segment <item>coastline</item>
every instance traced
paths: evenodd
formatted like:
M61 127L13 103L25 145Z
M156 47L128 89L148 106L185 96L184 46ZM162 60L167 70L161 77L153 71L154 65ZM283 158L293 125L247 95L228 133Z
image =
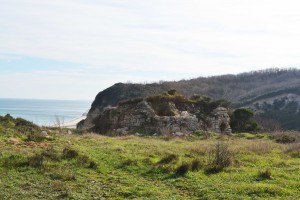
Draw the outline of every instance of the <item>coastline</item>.
M77 124L82 120L86 119L87 115L87 113L83 113L85 114L81 114L83 115L79 117L66 122L61 123L63 124L58 123L60 124L55 124L51 126L53 127L58 127L65 128L76 129Z

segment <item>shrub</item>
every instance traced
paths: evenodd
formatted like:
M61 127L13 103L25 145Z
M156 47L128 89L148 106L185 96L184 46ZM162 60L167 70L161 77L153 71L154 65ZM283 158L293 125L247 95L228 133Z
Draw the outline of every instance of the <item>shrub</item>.
M254 114L252 110L244 108L239 108L241 109L236 109L231 115L231 120L230 125L232 129L232 131L236 133L241 132L254 132L258 130L258 125L254 120L253 118Z
M70 159L78 157L78 152L75 150L68 147L66 147L65 149L64 147L63 154L63 158L68 159Z
M53 146L49 146L46 150L41 153L41 155L45 157L46 158L48 158L54 161L59 161L61 159L58 153L54 150Z
M52 172L47 174L48 175L50 179L55 180L69 181L73 181L76 180L76 176L75 176L74 172L71 172L66 169L59 168L57 169L56 170Z
M23 167L28 166L28 162L24 156L18 155L12 155L4 159L3 163L3 167L10 168Z
M206 173L217 173L221 171L225 168L230 166L232 162L232 154L229 150L228 145L220 142L216 144L210 149L208 156L208 165L206 171Z
M97 167L97 163L93 161L92 162L88 156L79 156L77 162L78 160L78 163L80 166L92 169L96 169Z
M299 137L299 133L288 131L286 132L276 132L271 135L271 138L276 139L274 140L278 143L284 143L284 144L288 143L292 143L297 141Z
M31 133L27 133L27 137L26 141L40 142L45 140L46 138L46 137L39 133L35 132L29 132Z
M14 120L15 126L18 132L23 133L32 133L32 132L36 133L41 131L39 126L38 126L31 122L21 118L17 118L15 119Z
M178 155L174 154L170 154L165 156L157 163L160 164L168 164L174 161L177 161L178 159Z
M289 145L289 146L285 152L287 153L292 157L296 158L300 158L300 143L296 143L298 144L293 144Z
M264 170L266 171L261 171L258 173L258 177L262 179L271 179L271 170L269 169Z
M97 169L98 167L97 163L94 161L90 161L89 165L88 166L89 169Z
M176 172L175 170L176 175L182 176L186 174L187 174L188 171L190 167L188 163L183 163L178 167L176 168Z
M201 167L201 163L199 159L194 159L191 164L191 170L194 171L198 171Z
M137 165L138 163L136 160L128 159L125 160L124 159L118 167L120 168L124 168L124 167Z
M35 155L33 156L28 158L28 162L30 167L39 168L41 168L43 165L44 159L43 155Z

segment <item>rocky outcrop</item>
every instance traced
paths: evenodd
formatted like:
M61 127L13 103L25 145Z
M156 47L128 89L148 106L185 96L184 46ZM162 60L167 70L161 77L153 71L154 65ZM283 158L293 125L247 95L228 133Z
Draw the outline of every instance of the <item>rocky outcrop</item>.
M285 129L300 130L300 125L299 121L300 117L300 70L296 69L267 69L269 70L256 71L234 75L227 75L207 77L201 77L189 80L171 81L168 82L162 81L158 83L144 84L121 83L117 83L110 87L98 93L92 105L86 120L80 123L80 127L88 129L94 126L93 122L96 117L100 115L104 108L108 106L117 106L120 101L156 95L168 90L175 89L185 95L190 96L194 94L202 94L208 96L213 99L223 99L232 102L232 108L250 107L259 115L260 125L264 126L263 121L267 122L271 120L279 126ZM292 106L288 99L283 106L278 109L277 102L283 98L293 96L293 102Z
M91 125L94 125L93 130L102 134L125 134L129 133L148 134L170 134L181 135L198 130L207 130L220 133L230 134L231 132L229 121L228 110L222 107L218 107L212 110L212 112L203 117L203 113L199 113L201 109L196 102L193 102L180 96L181 100L180 103L174 103L176 98L171 97L167 97L168 101L159 101L160 108L155 102L148 99L139 99L119 104L117 107L107 107L96 117L92 120ZM164 112L161 111L162 108Z

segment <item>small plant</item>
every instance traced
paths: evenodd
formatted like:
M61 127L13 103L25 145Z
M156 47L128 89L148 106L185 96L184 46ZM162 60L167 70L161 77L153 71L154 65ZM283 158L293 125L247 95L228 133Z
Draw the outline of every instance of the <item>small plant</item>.
M277 143L281 143L285 144L288 143L292 143L296 142L299 138L299 134L291 131L286 131L288 132L276 132L272 134L271 138L274 138Z
M124 160L121 164L120 167L122 168L128 166L137 165L137 161L129 159L126 159L128 160Z
M188 163L182 163L181 165L177 167L175 173L177 174L175 175L181 176L186 175L190 167Z
M199 159L194 159L191 164L191 170L194 171L198 171L201 167L201 163Z
M225 168L230 166L231 164L232 158L232 154L229 150L228 145L220 142L218 143L210 149L208 159L208 165L206 171L206 173L210 174L211 173L217 173L221 171Z
M73 181L76 180L76 176L74 174L67 171L63 171L57 170L56 172L52 173L49 174L50 179L55 180L69 181Z
M79 156L77 160L79 165L83 166L87 165L87 164L89 161L90 160L89 157L84 155L85 156Z
M31 133L27 133L27 137L26 141L41 142L45 140L46 139L45 136L42 135L42 134L35 132L29 132Z
M12 155L4 159L3 166L4 167L8 168L12 168L23 167L28 166L28 161L26 161L26 158L22 156L18 155Z
M79 162L77 163L81 166L91 169L96 169L97 167L97 163L93 161L92 162L88 156L79 156L77 161Z
M266 171L260 171L258 174L259 178L264 179L271 179L271 170L269 169L264 170Z
M177 161L178 159L178 155L174 154L170 154L168 155L167 155L161 159L158 163L159 164L168 164L174 161Z
M33 156L28 158L28 162L30 167L37 168L42 168L44 160L44 159L43 155L35 155Z
M78 155L79 155L77 151L68 147L66 147L65 149L64 147L63 154L63 158L68 159L72 159L78 157Z
M61 159L58 153L55 151L53 146L49 146L46 150L41 153L42 156L46 158L50 159L54 161L59 161Z
M55 191L61 191L65 189L65 187L62 181L58 180L56 180L51 183L51 188Z
M97 169L98 167L97 163L94 161L90 161L88 168L91 169Z
M300 158L300 143L295 143L297 144L290 144L286 151L284 151L292 157L295 158Z

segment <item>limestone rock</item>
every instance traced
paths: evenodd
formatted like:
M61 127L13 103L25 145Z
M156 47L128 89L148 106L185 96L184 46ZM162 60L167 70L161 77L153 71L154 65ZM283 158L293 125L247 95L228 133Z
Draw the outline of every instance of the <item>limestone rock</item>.
M203 119L203 116L198 118L196 113L200 110L189 102L188 106L180 103L180 107L176 107L175 103L162 104L167 107L166 110L170 110L171 116L160 116L154 108L156 106L148 102L144 99L133 101L121 104L117 107L107 107L95 118L93 122L96 128L96 131L102 134L111 134L126 135L130 133L149 134L153 135L158 133L162 135L168 135L172 134L178 136L182 136L189 132L202 129L220 133L230 134L231 131L229 123L230 121L227 108L217 107L210 115Z

